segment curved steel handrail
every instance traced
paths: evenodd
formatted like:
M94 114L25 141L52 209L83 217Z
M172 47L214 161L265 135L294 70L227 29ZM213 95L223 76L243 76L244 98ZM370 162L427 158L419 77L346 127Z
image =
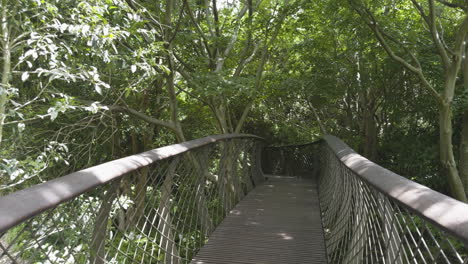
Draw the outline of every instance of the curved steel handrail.
M66 175L62 177L15 192L0 198L0 234L6 231L12 227L33 217L44 211L76 197L96 187L107 183L123 176L128 173L144 167L164 159L170 158L185 152L193 150L218 141L237 138L249 138L264 139L257 136L248 134L226 134L222 135L215 135L171 145L155 149L138 154L129 156L111 161Z
M410 210L415 214L428 221L461 241L468 247L468 204L461 202L408 179L401 176L370 161L364 157L358 154L345 143L336 137L327 134L324 138L328 145L340 160L344 164L354 172L358 177L382 193Z
M323 142L324 139L319 139L317 140L312 142L301 144L292 144L288 145L274 146L268 146L265 148L273 148L271 149L280 148L287 148L302 147L312 145L318 144L322 142Z

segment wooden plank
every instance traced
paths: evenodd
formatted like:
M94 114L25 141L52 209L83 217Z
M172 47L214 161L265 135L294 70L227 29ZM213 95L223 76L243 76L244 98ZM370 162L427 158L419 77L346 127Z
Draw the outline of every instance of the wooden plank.
M314 179L300 179L292 177L280 177L270 176L267 181L247 195L230 213L211 235L210 239L191 262L193 264L265 264L286 263L290 264L297 263L327 263L316 183Z

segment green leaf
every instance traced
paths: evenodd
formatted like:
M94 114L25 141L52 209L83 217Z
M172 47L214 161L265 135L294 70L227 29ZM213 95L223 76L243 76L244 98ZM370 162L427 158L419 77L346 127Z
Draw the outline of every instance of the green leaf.
M29 73L27 72L23 72L23 74L21 75L21 79L24 83L29 77Z

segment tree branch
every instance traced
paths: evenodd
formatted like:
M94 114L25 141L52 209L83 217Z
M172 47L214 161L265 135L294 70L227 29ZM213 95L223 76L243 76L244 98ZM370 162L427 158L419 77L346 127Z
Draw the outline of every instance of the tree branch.
M309 100L306 100L314 115L321 131L323 135L326 135L327 133L326 129L321 120L316 109L313 105Z
M182 15L184 10L185 4L183 4L179 13L179 18L176 24L175 28L172 33L173 33L172 37L170 38L168 42L170 43L174 42L173 41L176 37L182 23Z
M163 26L157 19L153 18L151 14L147 11L145 11L148 17L143 17L144 19L148 21L155 26L159 28L162 33L163 31ZM139 3L133 0L125 0L125 1L130 8L134 11L138 13L139 13L140 8L134 5L136 4L141 7L142 7ZM145 10L147 9L143 7L144 11Z
M450 66L450 60L447 54L447 52L440 38L439 32L438 32L437 28L435 12L435 7L434 0L428 0L429 4L429 19L430 25L429 23L430 32L431 32L434 43L437 49L438 50L444 65L446 69Z
M210 103L207 101L201 98L201 97L194 94L181 87L180 85L175 84L176 88L180 90L180 91L185 93L197 100L208 106L210 106Z
M379 31L382 35L401 47L411 58L416 65L416 69L417 68L421 69L422 68L420 63L416 56L402 43L393 37L384 32L380 31Z
M374 33L379 42L390 57L401 64L410 71L416 74L421 81L425 88L433 95L437 102L437 103L441 103L442 101L441 95L439 94L429 82L424 75L418 61L418 66L414 66L409 63L404 59L396 54L387 42L384 37L379 27L375 18L371 12L367 9L364 9L370 18L370 21L365 18L365 14L357 7L352 3L352 0L350 0L350 3L353 8L366 22L366 23L371 29ZM404 47L400 42L396 42L402 47ZM416 58L413 54L413 58Z
M223 53L218 59L215 72L219 72L222 68L225 60L228 56L238 38L238 36L241 24L240 21L242 18L246 13L248 9L248 5L245 5L241 11L240 11L236 20L237 20L237 25L235 29L232 37L228 45Z
M416 8L420 14L421 16L429 27L430 27L430 22L428 17L425 13L424 10L420 4L415 0L411 0L411 1Z
M216 37L221 37L219 26L219 19L217 5L217 0L212 0L212 10L214 19L214 23L215 29Z
M260 45L261 44L257 43L255 45L254 43L254 48L251 55L248 57L244 59L241 58L241 60L236 68L235 72L233 76L235 77L240 75L242 72L245 66L246 65L253 59Z
M438 0L436 1L448 7L455 8L459 8L465 11L467 11L468 10L467 6L464 6L460 4L448 2L443 0Z
M147 122L153 124L165 127L175 132L176 128L172 122L165 121L154 118L149 116L134 109L128 107L118 106L107 106L111 111L124 112L129 114L137 118Z
M184 0L183 2L186 7L187 12L189 15L190 20L192 21L195 26L196 29L202 39L203 46L204 46L209 58L213 57L212 56L211 51L210 51L207 39L202 30L199 24L195 19L193 15L192 11L187 0Z
M455 43L454 47L455 55L460 57L460 61L465 45L465 40L468 30L468 16L465 16L459 28L456 36Z
M101 107L105 107L109 109L109 111L122 112L129 114L137 118L147 122L153 124L165 127L173 131L176 129L175 125L171 122L166 121L157 119L149 116L134 109L127 106L113 105L105 105L98 102L94 102L92 101L75 98L76 101L89 106L94 103L98 103Z
M240 133L241 130L243 125L244 124L248 114L253 104L253 100L251 100L245 107L241 116L238 122L237 123L234 133Z

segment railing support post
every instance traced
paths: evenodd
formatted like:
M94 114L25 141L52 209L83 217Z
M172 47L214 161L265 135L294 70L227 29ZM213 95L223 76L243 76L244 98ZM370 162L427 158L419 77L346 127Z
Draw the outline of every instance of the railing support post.
M107 232L107 228L109 216L111 211L113 202L117 196L117 192L120 185L121 179L119 178L111 183L111 185L104 197L101 203L96 219L94 223L93 234L91 239L90 252L90 264L105 264L105 244Z
M262 159L262 153L263 145L264 144L256 142L258 143L255 143L255 149L253 155L254 160L252 163L253 167L252 179L254 187L255 187L262 183L265 179L265 177L262 170L262 163L261 165Z
M208 159L208 155L202 155L200 159L196 157L190 153L187 154L192 163L195 169L196 173L196 177L195 197L195 201L197 205L197 216L202 227L202 231L206 238L210 235L214 228L212 219L208 210L205 192L205 180L210 177L209 172L207 165Z
M399 264L403 264L403 254L402 250L404 250L399 232L397 223L398 219L393 208L391 203L388 198L383 195L379 193L378 196L378 201L380 205L379 210L379 214L382 220L384 244L385 256L385 263Z
M161 197L158 208L157 214L159 217L159 221L157 227L157 229L160 235L159 246L159 250L158 255L162 254L161 253L161 248L164 252L164 263L170 264L168 263L179 264L180 258L175 241L175 237L172 230L172 225L171 210L172 206L171 197L174 175L178 164L180 160L178 156L171 161L168 170L162 186ZM168 259L168 255L170 256Z

